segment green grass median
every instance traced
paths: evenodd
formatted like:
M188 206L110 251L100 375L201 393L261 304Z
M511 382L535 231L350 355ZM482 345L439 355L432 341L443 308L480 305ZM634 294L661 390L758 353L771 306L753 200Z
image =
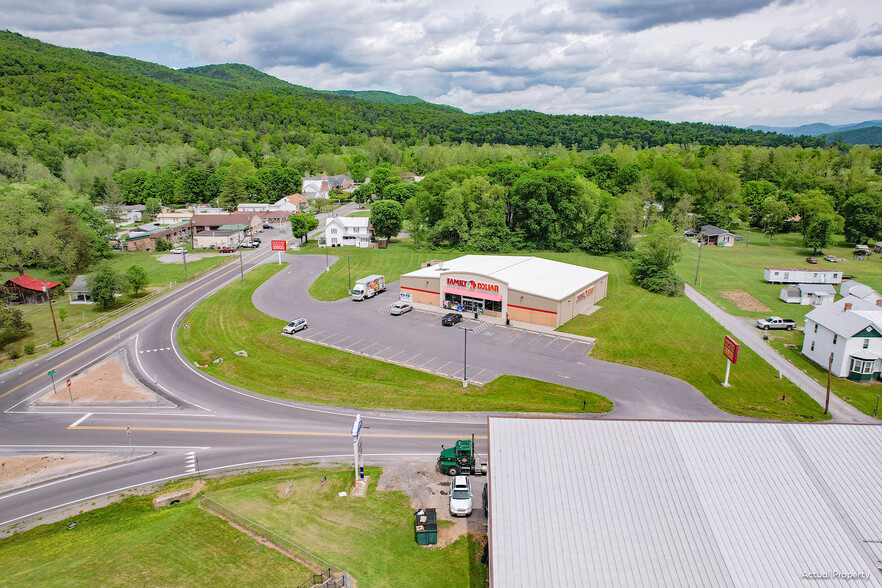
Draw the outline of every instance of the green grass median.
M235 282L196 306L184 321L190 324L190 337L181 330L178 335L178 342L188 359L206 367L205 372L230 383L266 395L293 400L367 408L448 411L608 412L613 404L602 396L573 388L512 376L501 377L486 385L463 388L459 382L416 370L359 356L280 335L284 321L270 317L255 309L250 299L255 289L285 266L264 265L248 273L245 285ZM237 350L247 350L248 357L234 355ZM225 360L218 365L211 362L219 357Z

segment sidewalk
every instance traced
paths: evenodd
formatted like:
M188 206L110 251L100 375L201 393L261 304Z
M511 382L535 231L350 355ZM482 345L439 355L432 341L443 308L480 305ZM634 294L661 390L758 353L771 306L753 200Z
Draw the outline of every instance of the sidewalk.
M740 319L728 314L692 287L685 284L685 295L745 345L754 351L785 377L819 403L823 408L827 390L806 374L794 366L763 340L760 332ZM829 409L834 423L866 423L879 424L879 420L863 413L831 392Z

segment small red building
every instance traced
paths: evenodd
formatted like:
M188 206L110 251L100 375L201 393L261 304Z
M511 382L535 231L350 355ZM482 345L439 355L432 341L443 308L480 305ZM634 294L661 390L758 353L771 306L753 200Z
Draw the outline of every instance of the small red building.
M11 294L11 303L28 304L36 304L48 301L46 293L43 290L44 287L50 291L61 286L60 283L47 280L38 280L26 274L10 279L5 282L5 288Z

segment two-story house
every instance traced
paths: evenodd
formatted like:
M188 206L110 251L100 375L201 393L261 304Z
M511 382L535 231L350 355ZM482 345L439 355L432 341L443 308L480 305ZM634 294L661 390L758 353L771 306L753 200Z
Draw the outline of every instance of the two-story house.
M371 243L371 233L372 229L368 217L337 217L327 219L325 225L323 233L324 238L323 242L331 247L340 246L370 247Z
M830 365L830 370L833 375L859 381L879 379L882 372L882 300L877 300L875 304L850 295L836 302L825 304L809 312L805 317L805 329L802 353L825 369Z

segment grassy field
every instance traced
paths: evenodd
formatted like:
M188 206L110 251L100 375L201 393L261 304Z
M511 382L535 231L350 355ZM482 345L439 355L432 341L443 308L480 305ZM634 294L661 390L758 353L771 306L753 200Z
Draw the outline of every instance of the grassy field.
M195 500L155 511L149 497L130 497L117 504L78 515L66 521L44 525L0 541L0 566L4 570L0 585L15 586L144 586L297 585L311 574L306 568L274 550L264 546L219 518L199 509ZM68 521L76 521L76 528L68 529Z
M644 368L674 376L693 385L719 408L735 415L791 421L827 420L819 405L790 381L777 379L777 371L747 347L741 346L737 363L731 370L728 389L721 386L725 373L725 359L722 354L724 336L729 333L686 297L670 298L653 294L634 286L624 262L615 258L581 259L584 254L568 254L559 260L585 261L587 265L610 272L608 297L600 303L602 309L589 316L579 316L558 330L599 338L591 356L599 359Z
M775 236L772 247L762 234L752 233L750 244L745 240L736 242L733 247L706 247L702 249L698 289L715 303L731 314L755 318L771 315L785 316L801 322L804 316L813 307L789 304L778 299L782 285L766 283L763 279L763 267L784 267L830 269L838 269L855 276L855 279L877 290L882 292L882 255L875 254L865 261L854 261L852 257L853 248L844 246L840 235L836 246L824 249L825 253L849 260L835 263L823 260L823 255L816 256L820 260L817 265L806 264L805 257L812 255L812 250L802 247L802 237L797 232ZM693 242L683 246L683 257L676 267L679 274L691 285L695 286L695 277L698 260L698 247ZM751 311L740 308L720 293L732 290L742 290L750 294L770 310Z
M309 549L318 556L349 572L361 586L380 587L431 586L435 588L482 587L486 585L487 569L480 563L481 543L472 537L463 537L445 548L420 547L414 540L413 515L407 495L397 491L376 491L376 482L381 472L379 468L365 468L371 479L366 498L338 497L338 492L351 490L353 472L348 468L325 468L303 467L287 471L274 471L225 480L207 493L214 499L250 519ZM295 484L287 498L284 491L293 478ZM319 482L322 475L327 477L327 483ZM482 517L483 513L479 510L472 517Z
M4 571L0 585L19 586L219 586L296 586L312 573L298 563L269 548L215 516L198 508L196 500L154 511L150 496L136 497L56 523L44 525L0 541L0 565ZM207 480L205 494L350 573L362 587L402 586L485 587L486 569L479 561L482 545L476 538L462 538L446 548L423 548L414 543L413 519L408 497L402 492L377 492L375 482L382 472L377 468L365 468L373 483L365 498L337 497L337 492L351 490L351 470L341 467L320 468L307 466L278 470ZM293 478L294 484L287 498L283 492ZM183 486L179 481L168 486L165 491ZM78 523L73 529L67 529L70 521Z
M279 335L285 321L266 316L253 307L251 296L256 287L285 266L265 265L250 272L245 285L234 283L196 306L186 319L190 326L190 343L183 332L178 333L178 342L188 358L208 367L206 373L256 392L285 399L369 408L391 408L415 410L468 411L582 412L583 400L587 403L587 412L606 412L612 409L611 401L598 395L568 387L521 378L507 377L498 379L482 387L472 386L463 389L460 382ZM233 355L240 348L248 351L248 357ZM210 362L221 357L225 359L219 366ZM331 274L338 273L342 261L337 263Z
M803 333L795 331L775 331L770 336L771 345L776 349L790 362L814 379L822 386L826 387L827 379L826 369L805 357L801 352L803 341ZM865 383L859 383L843 378L833 376L831 380L831 393L835 394L866 414L872 414L877 402L877 394L882 396L882 383L876 381Z

